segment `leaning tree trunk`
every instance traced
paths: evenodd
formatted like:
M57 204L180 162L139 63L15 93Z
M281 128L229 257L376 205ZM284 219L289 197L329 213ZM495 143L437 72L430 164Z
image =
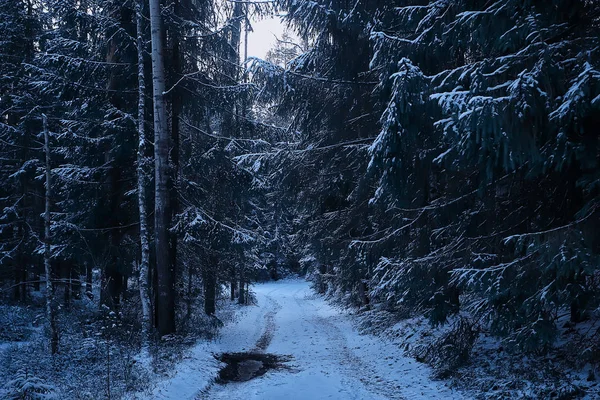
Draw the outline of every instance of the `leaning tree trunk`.
M51 190L51 166L50 155L49 134L47 124L47 117L43 114L43 125L45 144L44 148L46 159L45 172L46 176L45 207L45 212L44 216L45 224L44 251L44 262L46 278L46 311L50 326L51 344L51 353L55 355L58 351L58 346L59 342L56 317L56 313L54 307L54 291L51 273L51 219L50 212L52 191Z
M141 261L139 271L139 288L142 311L142 351L141 358L143 362L149 361L149 349L148 336L151 325L149 285L149 270L150 250L146 203L146 186L148 181L147 176L145 152L146 147L145 122L145 85L144 62L144 48L143 31L142 27L143 21L142 8L144 0L137 0L136 7L137 39L138 73L138 142L137 165L138 191L138 199L140 230Z
M158 288L156 309L157 327L160 335L165 335L175 331L174 277L169 255L169 233L170 217L168 183L169 134L168 130L165 97L165 79L163 35L160 0L149 0L151 29L154 114L155 193L155 241L157 284Z

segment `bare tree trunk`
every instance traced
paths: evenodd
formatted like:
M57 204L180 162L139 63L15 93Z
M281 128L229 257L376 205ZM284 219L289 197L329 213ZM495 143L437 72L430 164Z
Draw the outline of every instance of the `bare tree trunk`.
M218 264L219 260L217 256L212 255L208 257L208 263L203 270L203 277L202 275L204 290L204 310L207 315L215 315L216 309L217 272Z
M81 292L82 286L81 265L79 264L75 264L71 275L72 281L71 285L72 287L72 298L78 300L82 299L81 298Z
M34 281L33 285L34 287L34 291L39 292L41 287L40 283L40 279L41 279L39 271L36 264L36 266L34 268Z
M138 188L138 198L140 229L141 263L139 269L139 288L142 311L142 351L141 358L143 363L149 361L149 349L148 336L151 325L150 304L150 298L148 286L149 282L149 270L150 250L146 203L146 191L147 177L145 153L145 94L144 51L143 29L142 28L143 21L142 8L144 0L137 0L136 7L137 39L138 71L138 140L137 166Z
M231 27L232 25L232 33L230 45L234 52L231 57L234 62L233 68L235 68L235 75L231 75L237 80L239 79L238 73L239 75L240 54L241 32L242 23L242 19L244 16L244 5L240 2L236 2L234 5Z
M171 120L171 142L169 153L171 166L168 184L170 207L170 215L173 221L179 212L179 185L178 181L179 177L180 151L180 118L183 109L182 92L177 82L183 74L183 58L180 46L181 36L177 27L172 27L169 37L172 43L171 56L171 67L173 86L170 90ZM169 254L173 277L177 276L178 237L176 232L171 232L169 236ZM172 4L174 14L177 18L182 12L181 0L174 0ZM178 295L175 291L174 296Z
M193 271L191 263L190 263L187 268L188 268L187 284L186 305L186 321L188 321L191 316L192 310L192 287Z
M51 352L53 355L57 353L59 343L56 319L56 315L54 307L54 291L51 273L51 218L50 214L51 198L51 166L50 155L49 134L47 124L47 117L43 114L43 124L45 143L44 147L46 159L45 173L46 173L45 213L44 217L45 223L44 258L44 262L46 278L46 313L50 324L51 346Z
M65 309L70 310L71 305L72 283L71 285L72 262L71 260L66 260L61 263L60 271L61 271L60 275L63 280L64 294L63 292L64 298L64 305Z
M85 265L86 275L86 287L85 289L86 295L90 300L93 299L93 289L92 285L93 275L92 264L86 262L84 265Z
M157 325L160 335L165 335L175 331L174 277L169 255L169 233L170 217L168 183L169 135L167 121L166 105L164 97L165 87L165 80L163 34L160 0L150 0L150 15L152 46L153 93L154 109L154 143L155 165L155 245L158 288L156 311L158 323Z
M244 291L245 286L244 267L245 266L241 266L240 271L239 288L238 297L238 301L239 305L246 304L246 299Z
M216 284L217 286L216 272L212 269L212 265L206 268L204 278L203 276L204 288L204 310L207 315L214 315L216 311Z
M250 29L251 29L248 16L248 4L245 4L244 9L244 47L243 68L243 72L242 79L243 83L248 83L249 78L248 73L247 67L248 57L248 37ZM242 114L244 121L247 117L248 101L248 95L245 91L242 96Z
M248 5L246 4L244 8L244 17L245 15L244 26L245 30L244 37L244 65L245 67L248 60L248 37L250 29L248 15ZM244 68L244 82L246 82L247 77L246 68Z
M232 26L230 46L233 52L229 58L231 61L231 65L232 71L228 73L238 83L240 79L240 67L241 57L240 52L241 36L242 20L244 17L244 5L240 2L235 2L233 10L231 28ZM232 104L232 113L235 117L235 129L240 130L239 112L243 105L236 101ZM226 129L231 129L231 124L226 125ZM239 131L235 133L239 135Z

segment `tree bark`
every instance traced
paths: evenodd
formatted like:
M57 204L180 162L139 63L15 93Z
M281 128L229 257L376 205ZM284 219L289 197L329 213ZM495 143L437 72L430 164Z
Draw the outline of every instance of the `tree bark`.
M150 0L150 14L152 50L153 91L154 113L154 144L155 166L155 239L157 286L157 299L156 312L159 335L169 334L175 331L174 277L169 255L169 230L171 213L169 206L168 176L169 138L165 98L165 79L163 33L160 0Z
M246 303L246 298L244 292L245 284L244 279L245 281L244 272L244 268L242 265L240 269L240 274L238 296L238 302L241 306L242 305Z
M92 265L87 262L83 265L85 266L86 274L86 284L85 289L86 295L91 301L94 297L93 293L92 282L93 278L93 274Z
M210 267L206 270L203 282L204 280L204 296L205 294L204 310L207 315L214 315L216 311L216 276L215 272Z
M81 264L73 264L72 266L73 268L71 274L71 278L72 298L77 300L81 300L81 292L82 284L81 277L82 279L81 272Z
M33 285L34 291L39 292L41 288L40 281L41 277L39 271L39 270L36 265L36 267L34 270L34 281Z
M145 122L145 84L144 61L143 19L142 10L143 0L137 0L136 7L137 39L138 73L138 148L137 157L138 201L140 228L140 238L141 258L138 281L142 311L142 328L141 332L142 342L142 351L141 358L143 363L149 362L149 348L148 337L150 329L152 325L150 311L149 276L150 244L147 217L146 202L146 193L147 177L145 151L146 147Z
M45 224L44 247L44 262L46 278L46 311L50 326L51 343L51 352L53 355L57 353L59 343L55 309L54 308L54 290L51 273L51 218L50 214L51 202L51 164L49 138L49 134L47 124L47 118L43 114L43 126L45 142L44 148L46 159L45 172L46 176L45 211L44 218Z
M61 265L60 271L61 271L60 275L63 280L63 284L64 292L63 291L64 298L63 303L66 310L70 310L71 305L72 283L71 279L72 269L72 260L62 260Z
M193 278L194 272L193 267L190 263L187 268L188 268L187 273L188 273L187 280L187 293L185 297L186 297L186 321L188 321L191 316L192 310L192 298L193 282Z
M204 267L203 272L204 296L204 310L207 315L214 315L216 311L216 294L217 278L216 273L218 262L218 258L215 256L209 256L209 264Z
M179 212L179 198L178 185L180 154L180 117L183 107L181 91L177 82L183 74L183 63L180 45L180 34L176 26L171 31L170 40L172 41L171 64L172 79L174 87L170 90L171 110L171 135L170 158L171 164L169 181L168 185L170 205L171 217L173 221ZM176 232L171 232L169 239L169 255L174 277L177 276L178 237ZM179 16L181 12L181 0L177 0L173 2L173 10L175 15Z

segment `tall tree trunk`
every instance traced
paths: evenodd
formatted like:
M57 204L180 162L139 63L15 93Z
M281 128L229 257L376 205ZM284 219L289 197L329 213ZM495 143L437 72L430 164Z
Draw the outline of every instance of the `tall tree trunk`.
M128 274L122 274L122 281L121 285L122 289L122 301L125 302L128 298L129 281L129 277Z
M149 281L150 243L147 219L146 200L146 195L147 175L145 153L146 146L145 127L145 84L144 61L143 19L142 10L144 0L138 0L136 4L137 39L138 73L138 148L137 159L138 199L140 230L141 261L139 269L139 288L142 311L142 350L141 359L143 363L149 362L149 346L148 339L149 331L152 325L150 311L150 296L148 287Z
M71 304L71 295L72 289L71 284L72 264L72 260L64 260L61 264L60 271L60 275L63 280L64 293L63 291L64 298L63 303L66 310L70 310Z
M39 271L36 264L36 266L34 270L34 280L33 285L34 291L39 292L41 288L40 281L41 277Z
M175 86L170 91L171 99L171 135L170 158L171 164L169 185L171 217L173 221L179 212L179 198L178 185L180 154L180 116L183 108L182 99L182 92L177 84L183 73L183 62L180 47L180 33L176 26L171 31L170 39L172 43L171 56L171 69L172 75L171 80ZM177 232L171 232L169 240L169 253L170 261L174 276L177 276L177 261L178 243ZM176 17L180 16L181 12L181 0L176 0L173 4L173 10Z
M234 52L233 53L231 58L234 63L231 68L235 68L235 75L231 75L234 79L239 80L239 66L241 59L240 53L241 35L242 20L244 16L244 5L240 2L236 2L234 5L232 20L233 19L231 26L232 26L231 47Z
M205 269L205 274L203 278L204 284L204 310L207 315L214 315L216 311L216 272L212 269L217 267L209 266Z
M85 262L84 267L85 265L86 275L86 284L85 289L86 295L91 301L94 297L93 292L92 282L93 280L93 273L92 264L87 262Z
M232 52L230 57L231 63L231 72L228 74L238 83L241 77L240 74L240 67L241 57L240 53L241 37L242 20L244 17L244 5L240 2L236 2L234 5L231 27L232 26L230 46L233 52ZM241 126L239 120L240 108L243 108L243 100L241 105L238 101L233 102L232 112L234 117L226 128L231 129L230 125L235 119L235 129L238 129L237 135L238 134ZM232 131L230 135L234 134Z
M72 298L77 300L81 299L81 290L82 286L81 275L81 266L78 262L78 264L73 264L73 269L71 274L72 282L71 280L72 294Z
M250 29L251 29L248 17L248 3L244 7L244 46L243 69L243 75L242 79L243 83L248 83L248 73L247 69L248 53L248 37ZM242 114L245 124L246 122L247 111L248 105L248 95L244 91L242 99Z
M54 290L51 273L51 219L50 212L52 191L51 190L51 162L50 155L49 134L47 124L47 118L43 114L43 126L45 142L44 151L45 149L46 163L45 167L46 181L45 206L45 213L44 218L45 222L44 253L44 262L46 278L46 311L50 326L51 344L51 352L53 355L57 353L59 343L55 309L54 308Z
M238 294L238 302L241 306L242 305L246 303L245 299L246 299L244 292L245 285L244 266L241 266L240 269L239 289Z
M193 263L189 263L187 267L188 276L187 277L187 284L186 307L186 321L188 321L191 316L192 310L192 300L193 280L194 270L192 264Z
M216 311L216 300L217 278L217 268L219 260L217 256L213 255L209 257L208 263L203 270L204 298L204 310L207 315L214 315Z
M14 284L13 287L13 299L16 301L22 301L23 292L25 291L25 284L26 280L23 280L23 272L24 266L22 253L20 247L20 245L16 252L13 269ZM20 226L17 229L17 237L22 237Z
M165 335L175 331L174 277L169 255L169 230L171 213L169 206L168 175L169 137L165 99L164 100L165 84L163 33L160 0L150 0L150 14L152 50L153 91L154 113L154 132L155 176L155 239L156 265L158 289L156 310L159 334Z

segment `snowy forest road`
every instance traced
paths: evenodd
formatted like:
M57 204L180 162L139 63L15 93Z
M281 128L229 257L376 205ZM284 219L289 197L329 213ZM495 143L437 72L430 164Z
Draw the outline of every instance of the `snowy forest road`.
M401 399L464 399L464 395L429 377L431 371L428 367L404 355L399 347L379 337L359 334L354 328L350 317L342 311L332 306L312 291L308 282L300 280L285 280L255 285L256 305L243 307L236 320L225 325L216 340L209 342L199 342L173 370L170 377L160 383L149 393L133 397L138 399L175 400L211 399L242 400L294 400L347 399L366 400ZM223 366L213 355L231 354L235 356L241 353L268 357L273 354L288 360L262 375L248 380L223 383L213 381ZM255 360L248 365L257 365Z
M225 384L213 384L196 398L203 399L265 399L415 399L454 399L463 398L460 394L429 378L429 370L412 359L405 357L397 347L378 338L367 335L360 335L354 330L348 317L313 293L307 282L296 280L263 284L255 286L258 305L235 324L225 327L220 346L225 351L261 351L282 356L287 355L293 357L287 364L289 368L268 371L265 375L243 382L232 382ZM253 338L256 344L250 347L248 340Z

